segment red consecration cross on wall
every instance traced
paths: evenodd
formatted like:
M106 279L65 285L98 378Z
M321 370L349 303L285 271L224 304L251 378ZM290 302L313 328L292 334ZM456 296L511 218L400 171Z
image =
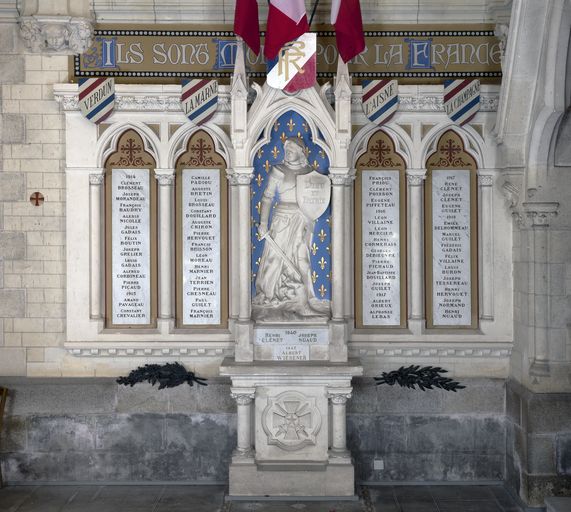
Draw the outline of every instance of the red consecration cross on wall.
M44 196L39 192L34 192L30 197L30 202L35 206L40 206L44 201Z

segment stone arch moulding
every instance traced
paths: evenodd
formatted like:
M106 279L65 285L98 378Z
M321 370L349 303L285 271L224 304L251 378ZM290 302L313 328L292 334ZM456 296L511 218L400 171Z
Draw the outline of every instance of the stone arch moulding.
M226 169L232 169L232 144L226 133L219 126L211 126L208 124L198 126L185 123L175 131L171 139L168 152L167 160L169 168L175 168L177 161L188 149L189 140L198 132L203 132L211 139L214 146L214 152L218 154L224 159Z
M160 148L161 144L153 130L143 123L121 123L113 124L103 132L98 142L96 153L96 161L98 166L104 167L110 155L118 150L119 139L129 130L135 131L141 139L144 151L154 158L155 164L155 168L160 168L162 159Z
M557 136L561 124L561 120L568 106L566 98L566 87L568 87L571 40L569 36L571 29L571 6L567 3L553 3L553 11L551 19L551 27L546 45L545 57L542 68L543 87L536 87L537 91L542 91L542 97L535 98L538 114L532 118L533 125L530 130L529 148L527 157L528 169L526 180L527 193L532 197L538 189L544 185L546 178L539 175L541 171L548 168L553 139Z
M384 131L394 144L394 150L404 161L405 168L412 168L413 153L412 149L413 143L409 135L401 128L397 126L379 126L373 123L369 123L358 131L354 137L349 150L349 161L353 168L360 157L367 152L370 141L378 131Z
M105 189L104 198L104 246L105 262L104 269L105 293L105 327L112 329L153 329L157 327L158 308L157 255L157 185L154 175L157 160L145 148L144 136L139 133L137 129L127 127L116 138L115 150L109 154L104 162ZM129 221L121 218L120 209L116 209L113 203L116 195L121 195L121 186L115 191L115 181L113 177L115 173L119 173L121 183L124 179L129 186L146 187L147 191L142 193L147 198L137 206L142 210L146 202L146 212L149 224L145 227L144 214L139 220L138 231L147 231L147 241L142 243L140 260L137 264L147 269L145 278L138 285L142 295L135 298L146 303L138 313L148 308L148 312L144 312L149 322L131 321L115 321L114 306L116 300L131 301L130 292L123 292L117 283L114 258L124 250L123 244L130 245L129 236L115 238L115 226L114 215L119 215L118 223L127 222L121 226L121 232L128 227ZM127 261L136 257L127 255L121 265L132 265ZM146 179L134 179L135 174L146 173ZM120 314L130 314L129 303ZM128 284L129 278L125 278L122 286Z
M398 328L402 329L407 327L407 227L406 174L407 162L405 157L398 152L395 140L384 128L377 127L369 136L359 157L352 162L356 172L356 178L354 191L355 275L355 328L379 331ZM367 256L365 240L374 241L381 247L391 247L392 257L383 257ZM374 269L382 266L399 278L390 280L390 284L383 280ZM379 218L389 225L384 225L388 232L378 229ZM379 204L383 200L383 206L375 206L365 209L363 203ZM384 304L387 296L392 298L390 305ZM398 242L393 239L395 231L398 235Z
M174 163L175 175L175 214L176 282L175 286L176 306L176 326L182 329L227 329L229 313L228 284L228 186L226 176L228 164L224 155L217 151L215 138L205 129L200 128L190 132L188 137L181 137L185 142L185 151L179 153ZM208 275L217 276L209 282L202 282L198 285L192 285L187 277L197 270L195 265L207 267ZM194 225L196 217L208 214L207 226L203 220L199 228ZM197 307L205 310L204 318L197 319L191 314ZM194 249L195 243L208 244L207 248ZM207 250L210 256L205 258L199 254ZM193 234L198 232L207 233L206 235ZM208 295L202 291L206 286Z
M270 141L270 131L274 121L287 111L292 110L297 112L307 120L314 134L321 132L323 139L321 142L317 136L315 140L326 152L332 167L336 166L340 156L336 152L335 136L336 130L333 110L328 104L326 105L316 89L312 88L301 91L297 96L288 96L281 91L269 87L265 85L250 110L248 124L248 138L249 144L247 148L248 161L251 162L258 148ZM262 140L258 140L259 133L263 133Z
M419 168L426 168L430 158L439 151L438 145L445 134L449 132L453 132L455 136L459 138L462 144L462 150L473 159L477 169L484 169L488 167L485 164L485 152L481 150L484 146L484 142L476 131L469 127L461 127L452 123L442 125L438 125L431 129L426 136L419 157Z
M321 131L313 119L302 112L293 108L288 109L282 109L276 112L274 116L268 119L268 123L263 129L263 130L253 145L249 154L249 161L252 163L256 155L259 150L271 142L272 138L271 133L280 117L289 112L292 111L300 115L308 124L308 128L313 136L312 142L325 152L330 163L331 159L332 148L328 145L326 141L319 136Z
M478 201L477 159L466 149L465 143L459 132L451 128L442 133L437 140L434 151L426 160L425 208L425 293L426 324L428 328L478 329L479 298L478 217L479 206ZM434 188L435 172L443 173L447 171L455 171L441 176L445 178L435 198L450 196L438 202L441 209L435 222ZM455 293L442 300L438 299L439 294L443 292L445 286L451 287ZM469 205L468 216L462 209L464 200L461 194L467 194ZM458 282L452 281L444 286L438 282L453 279L452 275L458 275ZM462 281L465 272L469 272L469 288ZM461 247L465 242L464 235L467 231L469 235L468 247ZM467 180L461 174L468 170ZM447 227L456 224L457 228ZM434 226L441 229L435 231Z

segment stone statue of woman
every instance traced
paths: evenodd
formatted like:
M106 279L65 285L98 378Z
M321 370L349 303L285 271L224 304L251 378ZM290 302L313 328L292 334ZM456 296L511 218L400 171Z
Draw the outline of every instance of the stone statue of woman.
M305 146L300 139L290 138L285 141L284 146L285 155L283 163L273 166L269 174L269 179L261 200L261 218L258 230L259 240L266 240L256 279L256 293L252 303L255 320L288 321L327 316L329 308L329 301L316 300L311 279L310 249L315 221L300 208L298 188L300 184L298 177L314 172L308 163L305 153ZM269 219L273 200L278 195L270 226Z

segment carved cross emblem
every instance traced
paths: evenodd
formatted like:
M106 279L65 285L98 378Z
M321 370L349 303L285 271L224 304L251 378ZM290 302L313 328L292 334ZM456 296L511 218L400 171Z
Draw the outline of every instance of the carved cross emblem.
M462 148L454 143L453 139L449 138L444 145L440 146L440 151L446 154L446 156L449 162L452 163L457 153L461 152Z

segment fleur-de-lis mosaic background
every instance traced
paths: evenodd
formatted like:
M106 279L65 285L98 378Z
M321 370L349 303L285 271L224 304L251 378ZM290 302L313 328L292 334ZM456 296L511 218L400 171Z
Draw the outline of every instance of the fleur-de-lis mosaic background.
M265 242L258 240L257 228L260 221L261 203L262 195L266 185L271 166L282 162L284 157L283 143L287 138L297 137L302 139L307 149L307 158L310 166L320 174L329 174L329 161L325 151L313 142L313 135L308 123L298 112L288 111L279 117L273 124L270 141L259 149L254 158L254 178L251 185L251 209L252 213L251 224L252 256L252 295L255 295L255 282ZM315 223L310 252L312 279L315 295L318 299L331 300L331 285L330 276L331 258L328 248L331 244L331 232L330 225L331 205L326 211ZM271 223L273 210L278 198L274 198L269 222Z

